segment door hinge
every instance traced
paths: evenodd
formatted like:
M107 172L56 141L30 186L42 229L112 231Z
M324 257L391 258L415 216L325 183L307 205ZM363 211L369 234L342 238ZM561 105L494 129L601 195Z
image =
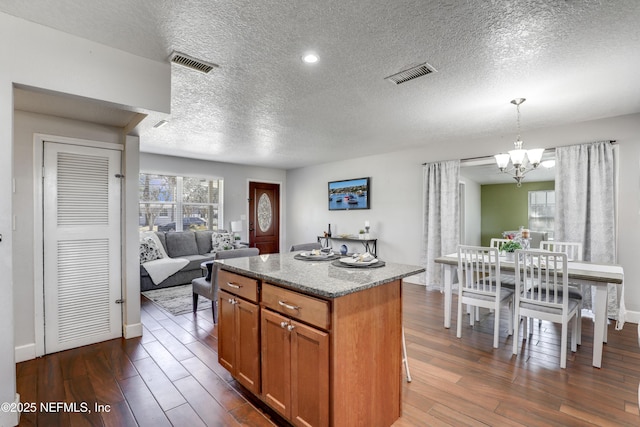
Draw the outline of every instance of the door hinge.
M121 174L117 173L119 174L115 174L115 177L118 178L125 178L125 175Z
M118 299L114 302L117 304L122 304L126 301L123 299Z

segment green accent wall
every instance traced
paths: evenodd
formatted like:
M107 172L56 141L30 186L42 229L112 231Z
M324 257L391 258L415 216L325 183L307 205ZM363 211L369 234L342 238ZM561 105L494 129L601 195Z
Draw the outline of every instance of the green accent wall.
M489 246L491 238L501 238L504 230L518 230L521 225L528 229L528 192L542 190L554 190L555 181L547 181L543 182L522 183L522 187L517 187L515 183L509 184L481 185L481 246Z

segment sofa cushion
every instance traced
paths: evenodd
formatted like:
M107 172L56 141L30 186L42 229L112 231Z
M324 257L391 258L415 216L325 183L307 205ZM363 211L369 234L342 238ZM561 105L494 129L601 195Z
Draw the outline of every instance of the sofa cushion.
M184 231L180 232L167 232L165 235L168 255L173 258L180 257L184 257L188 255L194 255L198 254L198 248L196 242L195 233L192 231Z
M203 230L199 231L195 231L196 242L198 249L198 254L204 255L210 253L212 249L212 240L211 236L213 232L208 230Z

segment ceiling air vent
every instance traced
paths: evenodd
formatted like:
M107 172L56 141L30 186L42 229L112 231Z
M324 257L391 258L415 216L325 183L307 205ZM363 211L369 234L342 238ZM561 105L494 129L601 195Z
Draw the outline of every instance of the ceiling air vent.
M169 60L170 62L207 74L213 69L218 67L218 65L201 60L190 56L180 52L175 51L170 55Z
M397 73L387 77L384 79L392 82L396 84L400 84L414 79L423 76L436 72L436 71L433 67L426 63L424 63Z

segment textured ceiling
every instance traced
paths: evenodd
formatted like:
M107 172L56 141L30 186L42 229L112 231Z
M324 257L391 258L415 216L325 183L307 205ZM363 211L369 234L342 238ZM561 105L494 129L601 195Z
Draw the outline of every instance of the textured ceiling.
M515 133L513 98L524 97L522 131L526 143L526 130L640 112L640 24L640 0L496 1L371 0L367 1L325 0L274 1L64 0L0 0L0 11L149 58L165 62L173 49L221 65L207 76L172 64L172 109L168 125L156 130L152 126L160 117L150 117L139 127L142 151L253 165L292 168L346 158L495 135L511 140ZM426 61L439 72L397 86L383 79L387 76ZM318 53L321 60L313 66L302 63L301 55L310 49Z

